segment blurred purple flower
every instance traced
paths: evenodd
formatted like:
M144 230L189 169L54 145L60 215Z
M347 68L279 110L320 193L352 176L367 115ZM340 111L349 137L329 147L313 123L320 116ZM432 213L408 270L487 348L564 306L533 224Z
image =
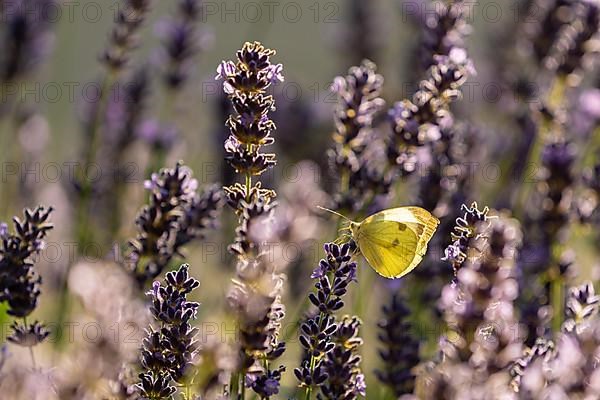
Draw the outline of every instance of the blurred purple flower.
M579 99L579 105L581 110L588 115L596 120L600 119L600 89L593 88L587 90L582 93Z
M0 238L2 239L6 239L8 236L8 226L6 223L2 222L1 224L0 222Z
M149 119L142 122L136 129L136 135L143 140L152 146L167 149L172 148L179 136L178 130L174 125L170 124L161 123L157 120Z

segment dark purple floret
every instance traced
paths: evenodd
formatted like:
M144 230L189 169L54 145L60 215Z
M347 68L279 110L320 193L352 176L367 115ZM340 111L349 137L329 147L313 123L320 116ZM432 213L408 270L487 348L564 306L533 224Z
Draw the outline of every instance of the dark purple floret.
M419 351L420 343L413 334L411 324L409 320L410 312L402 298L394 293L389 303L382 307L383 315L382 320L378 323L379 331L378 338L382 346L378 352L383 363L383 367L375 371L377 378L391 389L396 397L412 393L415 385L415 375L410 371L420 362Z
M24 323L22 324L15 321L11 326L12 332L10 336L8 336L7 340L12 343L25 347L32 347L44 341L49 335L50 331L43 326L40 322L36 321L28 325Z
M262 398L268 398L278 394L280 390L280 382L282 374L285 370L285 367L281 366L277 369L265 371L267 373L262 373L257 376L247 375L246 385L251 388Z
M544 147L542 154L542 163L553 172L568 171L575 159L576 155L574 145L568 142L553 142Z

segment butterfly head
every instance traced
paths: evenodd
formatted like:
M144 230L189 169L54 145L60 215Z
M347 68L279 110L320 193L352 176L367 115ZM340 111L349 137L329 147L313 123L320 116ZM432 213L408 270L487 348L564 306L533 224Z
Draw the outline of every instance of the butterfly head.
M359 228L361 224L353 221L349 221L349 223L348 228L352 237L355 238L357 237Z

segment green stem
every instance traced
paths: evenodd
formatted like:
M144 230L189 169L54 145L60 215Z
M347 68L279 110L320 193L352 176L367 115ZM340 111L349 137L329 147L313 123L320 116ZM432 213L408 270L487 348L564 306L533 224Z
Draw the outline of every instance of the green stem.
M77 243L77 252L79 256L83 255L89 244L93 243L93 231L90 225L90 219L89 208L92 197L92 186L85 176L85 169L95 161L100 141L99 132L103 113L107 102L107 93L110 87L117 77L114 73L107 73L104 77L102 81L97 107L95 107L89 133L89 144L85 152L84 163L81 167L79 173L79 181L81 185L81 191L76 211L75 232ZM67 263L63 278L59 295L57 311L55 319L59 328L64 324L70 313L70 302L68 294L68 278L73 263ZM59 348L63 345L63 340L55 340L55 348Z
M343 170L341 173L340 182L340 193L346 194L349 190L349 174L347 170Z
M29 351L32 364L32 367L34 371L37 370L37 366L33 349L33 346L29 346ZM27 327L28 323L27 322L27 317L23 317L23 322L26 327Z
M561 328L564 310L563 309L563 284L562 280L560 276L555 276L551 281L550 286L551 284L551 302L553 314L552 315L552 328L554 332L559 332Z
M314 370L316 362L316 357L313 356L315 355L311 355L310 368L310 372L312 377ZM312 397L312 386L308 386L306 389L305 394L305 400L310 400Z
M237 400L238 398L239 386L238 388L239 382L239 373L235 373L231 375L230 382L230 391L229 395L231 400Z
M34 371L37 370L37 367L34 353L33 348L33 346L29 346L29 351L32 364L32 367Z
M11 155L11 148L13 147L13 143L17 142L16 138L9 133L12 129L12 119L10 114L2 117L0 123L0 139L6 138L6 141L0 141L0 160L5 161L10 161ZM13 179L8 178L5 186L1 192L0 201L0 216L1 220L10 219L10 215L12 212L11 206L13 187ZM17 175L14 177L17 183L20 178L19 175L19 169L17 166Z
M530 151L527 157L526 168L535 168L537 167L544 140L548 138L553 134L557 134L556 130L554 126L554 121L548 121L543 119L540 124L537 134L533 141ZM552 111L560 108L563 102L566 87L564 79L560 78L556 78L552 83L546 97L546 102ZM514 215L519 216L525 212L525 205L532 189L536 185L537 176L530 176L525 172L525 178L517 195L517 203L515 207ZM537 174L536 169L531 173Z
M548 93L547 102L553 111L554 110L559 109L562 105L564 101L567 87L566 77L561 75L553 80L551 87Z
M262 361L263 367L267 373L268 371L269 373L269 368L270 368L269 364L269 360L265 358ZM264 400L269 400L270 398L270 396L268 396L264 398L266 399ZM252 400L254 400L256 397L256 395L253 395L252 398Z
M294 321L294 329L290 329L286 330L282 340L286 342L290 341L297 332L302 323L302 317L308 309L311 303L307 296L305 296L303 302L298 305L294 311L289 313L289 315L294 316L289 320ZM338 220L335 231L338 232L340 228L343 224L343 220Z
M312 355L311 353L310 368L310 374L312 378L314 371L316 367L317 360L313 353ZM312 389L313 389L312 385L306 388L305 395L305 400L310 400L312 396ZM318 320L320 324L322 320L323 320L324 314L323 312L320 312ZM329 296L328 295L326 302L327 300L328 302Z
M175 104L178 92L173 90L165 90L165 100L160 108L159 117L159 121L163 122L167 121L175 115ZM161 146L153 149L150 156L151 158L146 172L146 176L150 176L152 172L157 171L165 165L168 154L167 149ZM176 125L174 120L172 124Z
M245 388L246 390L245 379L246 373L244 369L240 374L239 379L240 377L240 393L239 400L245 400Z
M104 76L101 86L101 91L99 95L98 104L94 109L89 134L89 143L86 150L83 164L79 173L79 181L81 185L81 191L77 209L76 234L78 242L78 254L83 256L83 252L87 245L93 242L93 232L89 225L89 206L92 196L92 184L86 179L85 172L88 167L95 161L97 152L100 144L100 137L99 132L104 111L108 97L107 93L114 79L113 75L109 73Z
M294 329L289 329L285 331L285 335L283 337L283 342L288 342L294 337L302 323L302 316L304 315L310 304L310 301L306 295L304 301L298 306L296 308L293 313L289 314L293 316L291 319L294 323Z
M579 157L578 164L574 169L576 171L584 171L586 167L593 167L596 162L597 155L600 148L600 126L598 126L593 129L587 141L583 141L580 143L583 154Z
M245 177L246 195L246 201L248 201L248 203L251 199L250 195L252 186L252 178L250 174L248 172Z

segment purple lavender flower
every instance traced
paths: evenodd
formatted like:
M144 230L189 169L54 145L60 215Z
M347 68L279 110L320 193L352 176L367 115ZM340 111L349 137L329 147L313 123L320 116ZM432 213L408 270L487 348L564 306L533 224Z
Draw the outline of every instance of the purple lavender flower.
M7 302L7 314L23 319L22 324L14 320L7 340L21 346L32 347L44 341L49 336L49 331L39 322L28 323L26 319L36 308L40 294L41 278L34 268L35 257L39 255L44 246L44 239L53 226L48 220L53 208L46 209L40 206L33 210L25 209L23 220L13 217L15 233L11 235L5 223L1 226L0 243L0 302ZM32 360L35 369L35 363L32 351Z
M332 338L334 345L331 351L326 353L323 360L319 363L319 367L323 369L327 375L327 379L320 387L320 398L331 400L343 399L352 400L357 399L359 395L364 395L366 391L365 379L360 366L362 359L358 353L359 349L363 342L359 335L359 328L362 323L357 317L352 317L344 316L337 325L337 329Z
M263 147L273 144L274 139L270 136L275 126L268 113L274 110L274 99L265 91L275 82L283 79L281 65L271 64L270 57L275 54L274 50L268 49L258 42L248 42L236 53L237 61L224 61L218 66L216 79L224 79L223 86L234 111L225 122L231 134L224 144L225 159L241 178L242 183L235 183L225 187L227 202L235 211L239 222L233 244L229 246L230 252L236 256L236 276L227 295L230 310L236 315L239 326L239 341L240 363L232 379L241 391L249 374L255 375L251 380L251 387L261 398L266 399L278 391L280 377L283 369L271 369L270 363L264 364L263 360L273 361L282 355L285 350L285 343L279 341L279 333L285 309L280 301L283 280L285 275L276 271L268 258L268 253L262 241L252 234L251 229L256 223L270 223L275 205L275 192L262 186L260 176L276 164L276 156L272 153L263 153Z
M148 331L148 336L144 339L141 351L141 363L144 371L140 374L140 382L136 385L143 397L152 399L170 396L177 391L172 382L183 382L189 372L189 368L197 353L197 343L195 339L198 329L191 326L192 321L196 318L198 303L187 300L187 295L199 286L199 282L188 275L189 265L183 264L175 271L166 274L164 287L160 282L154 282L153 290L149 292L152 303L150 311L159 328L151 327Z
M311 279L316 279L324 277L328 271L326 270L329 266L325 260L320 260L319 264L315 270L310 274Z
M463 219L475 224L475 230L470 233L465 253L478 255L465 259L457 273L456 281L445 286L439 305L448 326L448 332L439 343L440 356L419 378L428 384L418 398L433 399L483 398L493 388L499 393L507 393L507 398L514 398L508 384L510 377L508 369L520 354L523 336L519 334L517 314L513 304L519 291L515 277L517 250L522 240L518 222L504 215L485 221L476 221L485 214L474 207Z
M129 242L129 250L124 265L141 287L145 286L148 282L158 276L176 256L180 256L180 249L193 240L201 239L205 230L214 226L214 220L223 204L222 190L215 186L210 186L204 189L202 193L198 193L198 181L192 176L192 172L189 168L178 163L174 169L165 168L158 173L152 174L151 179L144 182L144 186L150 193L150 203L140 211L136 220L138 231L136 238Z
M50 331L46 328L40 322L36 321L28 325L24 323L22 324L14 321L11 327L12 333L7 338L8 341L17 345L24 347L33 347L41 343L50 335Z
M43 239L54 226L47 221L53 208L46 209L40 206L33 210L25 209L24 214L24 220L14 217L15 234L4 232L0 247L0 301L8 301L8 314L18 317L27 317L36 308L40 291L41 279L34 269L34 258L43 248Z
M376 73L376 65L365 59L360 66L351 67L345 77L336 77L330 89L337 94L338 104L335 111L334 120L336 130L333 135L334 146L328 151L329 162L332 174L338 184L333 195L337 209L347 209L353 212L358 212L377 196L387 194L389 187L389 183L383 175L382 166L374 162L374 158L369 156L369 144L378 141L372 126L374 118L386 103L379 97L383 86L383 77Z
M469 208L466 204L461 205L461 209L463 216L456 218L455 225L451 234L452 243L445 248L442 260L450 262L455 272L456 273L467 259L467 253L471 241L479 239L481 232L485 231L489 225L490 216L488 214L490 210L487 206L483 210L479 210L477 203L473 202Z
M283 82L284 82L284 77L282 73L283 69L283 65L281 64L271 64L266 70L267 78L270 82L272 84Z
M361 373L356 375L355 380L355 395L366 396L366 383L364 374Z
M356 381L359 371L360 356L358 359L353 355L361 341L358 335L358 327L361 323L356 319L346 321L338 325L335 321L333 314L344 306L343 297L346 293L349 285L355 279L357 264L350 260L356 245L352 242L340 246L333 243L328 243L324 245L326 257L319 261L319 265L313 274L315 281L315 292L309 294L308 298L317 310L317 314L313 317L307 319L300 327L300 342L308 357L294 372L302 387L306 388L307 394L320 387L324 396L329 399L334 398L342 391L346 393L356 393L355 385L361 386L360 379ZM328 377L339 372L341 374L339 379L330 381L331 387L325 390L323 386ZM342 359L348 360L351 355L354 363L346 365L347 370L340 372L342 366L338 363ZM336 349L337 353L329 361L325 358ZM339 345L336 345L336 337L339 337ZM353 380L342 383L345 378Z
M459 264L463 262L464 255L461 251L459 242L456 241L444 249L444 257L442 257L442 261L448 261L453 264L457 263Z
M277 369L260 374L256 376L248 373L246 380L246 386L251 388L263 399L267 399L279 393L281 377L286 368L282 366Z
M406 99L396 103L388 113L394 133L388 142L387 152L394 179L413 174L416 170L418 149L422 148L433 147L444 137L443 133L452 127L452 117L450 111L451 103L461 98L460 88L466 81L468 75L474 73L474 69L464 50L455 49L447 55L433 55L433 63L428 70L426 79L420 82L419 89L413 96L411 100Z

